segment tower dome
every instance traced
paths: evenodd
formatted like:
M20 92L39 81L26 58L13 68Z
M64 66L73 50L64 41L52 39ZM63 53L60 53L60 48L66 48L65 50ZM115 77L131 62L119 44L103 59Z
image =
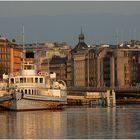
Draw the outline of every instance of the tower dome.
M79 35L79 42L78 43L72 51L75 52L85 49L88 49L88 47L86 43L84 41L85 38L83 33L81 28L81 33Z
M84 42L85 37L84 36L83 32L82 31L82 27L81 29L81 33L79 35L79 42Z

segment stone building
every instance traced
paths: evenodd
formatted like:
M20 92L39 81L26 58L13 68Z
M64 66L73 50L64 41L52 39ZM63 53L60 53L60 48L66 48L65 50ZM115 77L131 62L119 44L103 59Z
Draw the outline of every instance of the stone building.
M41 67L42 68L41 71L42 71L50 73L54 73L55 71L56 75L56 79L58 80L62 80L66 82L67 82L67 64L66 66L67 62L67 57L54 56L49 60L46 59L42 62Z
M66 43L67 42L57 43L48 42L44 43L37 43L25 44L24 47L26 51L26 60L31 62L34 63L43 63L41 62L45 59L48 59L48 57L50 58L54 56L63 56L61 57L65 56L64 57L68 55L69 51L71 50L71 46ZM18 48L22 49L21 50L23 49L23 45L21 44L17 46L19 47Z
M136 48L120 47L118 47L117 45L114 47L110 47L104 48L97 50L99 51L98 53L96 52L97 57L96 60L96 64L97 64L95 68L97 72L97 77L96 81L97 83L97 87L105 87L103 86L110 87L129 87L133 86L140 85L140 73L139 75L140 67L140 49Z
M102 45L104 44L93 46L95 47L88 47L88 46L84 41L84 35L82 32L79 36L79 42L71 52L71 71L72 77L71 75L72 86L77 87L95 87L99 88L104 87L110 87L114 88L115 87L126 88L134 86L139 86L140 88L140 73L139 75L140 67L140 51L139 47L134 45L133 43L128 46L128 45L121 46L115 45Z
M134 48L136 49L126 48L119 48L114 50L114 65L116 65L115 68L114 72L115 78L115 85L120 87L124 87L135 86L139 84L140 84L140 73L139 75L140 67L140 49Z
M95 76L94 71L95 73L94 68L94 59L93 61L94 57L94 50L87 45L84 40L85 38L83 33L81 32L79 36L79 41L77 45L76 45L74 49L71 50L71 68L72 78L71 78L73 82L72 85L72 86L77 87L85 87L94 86L94 74Z

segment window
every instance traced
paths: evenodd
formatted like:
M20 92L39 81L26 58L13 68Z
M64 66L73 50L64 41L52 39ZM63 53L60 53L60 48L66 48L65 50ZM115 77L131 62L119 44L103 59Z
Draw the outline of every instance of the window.
M35 78L35 83L38 83L38 78Z
M27 78L27 83L33 83L33 78Z
M23 78L20 78L20 83L23 83Z
M129 56L128 52L124 51L124 57L128 57Z
M43 78L40 78L40 83L43 83Z
M25 94L27 94L27 89L25 89Z
M19 83L19 78L16 78L15 81L15 83Z
M14 78L11 78L11 83L14 84Z
M26 78L23 78L23 82L26 83Z
M129 85L128 84L131 82L129 80L125 80L125 84Z

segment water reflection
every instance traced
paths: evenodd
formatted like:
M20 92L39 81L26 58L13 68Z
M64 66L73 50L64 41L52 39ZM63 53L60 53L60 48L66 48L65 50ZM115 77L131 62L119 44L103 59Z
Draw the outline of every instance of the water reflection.
M10 138L26 139L26 138L30 139L43 139L41 138L47 139L54 138L52 139L63 138L77 138L81 139L94 138L106 138L104 139L111 138L120 138L118 139L125 138L127 139L132 138L140 138L139 129L140 131L140 119L139 117L140 113L139 106L120 106L111 108L93 107L88 107L84 106L80 107L71 107L67 108L63 111L43 111L21 112L16 112L0 111L0 123L1 121L0 130L0 138L4 138L6 139Z
M102 108L96 107L98 108L87 108L83 109L83 108L77 110L79 111L76 111L80 113L78 113L70 112L74 115L68 115L67 124L70 124L67 126L68 132L69 134L73 134L74 135L70 135L69 138L111 138L115 138L115 130L112 130L115 128L116 124L115 120L116 112L116 108Z
M0 131L0 138L19 138L17 139L26 138L41 138L58 138L66 131L63 129L67 127L65 125L67 124L65 119L67 119L67 117L63 117L63 113L62 112L58 112L40 111L34 111L32 112L1 112L0 114L0 118L1 126L2 131Z

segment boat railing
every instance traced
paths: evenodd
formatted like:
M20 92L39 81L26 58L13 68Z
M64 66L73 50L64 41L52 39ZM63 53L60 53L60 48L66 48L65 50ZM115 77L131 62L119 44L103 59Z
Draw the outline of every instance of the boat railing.
M49 86L43 83L17 83L12 86L16 85L18 87L40 87L47 88Z
M58 100L59 101L64 101L68 100L64 97L58 96L51 96L37 95L30 95L24 94L23 98L28 99L32 99L36 100L34 99L40 100L38 99L43 100L47 100L54 101L52 100L56 101Z

